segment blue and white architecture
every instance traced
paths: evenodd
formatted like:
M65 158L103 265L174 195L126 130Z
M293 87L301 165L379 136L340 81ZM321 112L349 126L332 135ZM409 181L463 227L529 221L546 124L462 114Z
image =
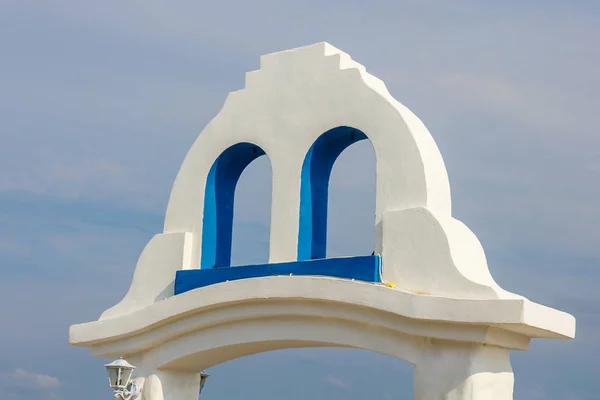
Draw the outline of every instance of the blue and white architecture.
M70 343L91 348L95 356L116 358L122 355L138 367L135 378L145 400L196 400L201 370L243 356L276 349L327 346L367 349L403 359L414 365L416 400L512 400L514 377L509 358L510 350L526 350L532 338L573 339L576 322L571 315L531 302L527 298L502 290L490 275L482 245L468 227L452 216L449 181L441 154L423 122L390 95L384 84L344 53L326 42L263 56L259 70L247 73L245 89L230 93L222 109L204 129L185 158L171 192L163 232L152 238L140 256L129 290L121 302L105 311L98 320L70 327ZM329 258L325 257L329 174L338 155L348 146L360 140L370 140L376 155L375 253L359 257ZM236 183L245 167L258 157L269 157L272 169L272 199L269 264L230 267L233 209Z

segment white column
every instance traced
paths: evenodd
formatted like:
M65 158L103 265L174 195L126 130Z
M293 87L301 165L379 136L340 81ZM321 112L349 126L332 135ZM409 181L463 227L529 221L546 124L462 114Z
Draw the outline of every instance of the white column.
M509 350L486 345L435 341L426 345L419 361L415 364L414 377L415 400L513 400L513 393L514 377L510 363Z
M199 396L200 382L200 373L192 372L170 371L163 371L157 370L145 377L135 379L142 387L142 393L141 400L198 400Z
M288 160L279 160L274 157L271 160L273 175L272 187L270 241L270 246L269 263L297 261L298 242L300 195L300 183L301 169L294 164L302 165L301 159L295 163Z

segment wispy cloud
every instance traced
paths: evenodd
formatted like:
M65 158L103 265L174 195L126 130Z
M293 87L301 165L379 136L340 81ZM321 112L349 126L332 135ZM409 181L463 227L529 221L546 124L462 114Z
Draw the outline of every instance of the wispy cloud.
M31 255L32 250L27 244L22 241L15 238L2 235L0 235L0 254L7 255L13 255L25 257Z
M343 380L340 379L332 375L327 375L324 379L326 383L330 384L330 385L340 389L345 389L349 387L349 384Z
M29 389L41 389L45 390L50 389L56 389L62 386L62 385L58 378L49 375L29 372L23 369L17 368L13 371L9 372L0 373L0 382L2 382L3 386L13 387Z

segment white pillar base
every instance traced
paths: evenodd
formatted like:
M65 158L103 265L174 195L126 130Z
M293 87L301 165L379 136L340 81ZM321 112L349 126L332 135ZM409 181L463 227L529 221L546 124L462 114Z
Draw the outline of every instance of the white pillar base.
M474 344L464 344L448 342L432 342L426 346L421 359L416 363L414 373L414 384L415 400L513 400L514 377L510 362L509 350L490 346Z

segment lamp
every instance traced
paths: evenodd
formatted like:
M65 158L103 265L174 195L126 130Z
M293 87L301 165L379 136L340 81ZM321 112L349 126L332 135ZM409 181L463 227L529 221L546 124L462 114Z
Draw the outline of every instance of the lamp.
M140 395L140 389L136 382L130 382L131 376L133 371L136 367L132 365L122 358L105 365L108 375L110 388L113 388L114 398L118 400L134 400Z

